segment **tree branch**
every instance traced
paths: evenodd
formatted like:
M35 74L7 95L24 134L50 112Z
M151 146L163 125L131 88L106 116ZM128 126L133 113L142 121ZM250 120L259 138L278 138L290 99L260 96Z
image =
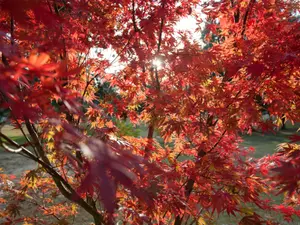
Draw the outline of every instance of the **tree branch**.
M218 145L224 136L226 132L226 130L224 130L222 134L219 138L217 142L206 152L202 149L199 149L198 152L198 161L195 163L198 164L200 163L202 158L208 153L212 152ZM192 177L190 177L187 182L185 188L185 195L188 201L190 195L193 189L194 183L195 183L195 179ZM175 219L174 225L181 225L182 223L183 217L182 217L179 215L177 215ZM217 126L216 125L219 120L218 118L213 124L213 126ZM236 93L235 98L241 93L241 90ZM229 108L232 103L229 103L225 108ZM210 125L209 123L208 125Z
M241 36L243 37L245 33L246 29L246 25L249 14L251 9L252 9L253 5L255 2L255 0L250 0L249 4L248 5L243 19L242 28Z
M60 58L63 60L64 58L65 60L67 56L67 52L65 39L66 38L62 37L63 51L63 55L60 54ZM56 0L54 0L54 10L58 17L59 16L60 16L59 10L57 4L56 5ZM63 27L61 24L60 27L61 33L63 33Z
M153 142L154 128L155 130L154 123L154 122L149 123L148 132L147 139L148 137L148 143L145 149L146 155L148 155L148 153L152 146ZM157 55L158 55L161 49L162 37L164 22L164 16L162 16L160 26L158 37L157 51ZM154 82L157 83L152 85L155 85L157 91L160 91L160 83L158 75L158 71L157 68L152 68L154 69L155 81L152 73L154 71L152 70L150 74L152 79L153 84ZM165 5L165 0L162 0L162 9L164 9ZM152 118L155 119L155 115L152 115Z
M162 40L163 29L164 23L164 16L162 16L160 26L159 33L159 37L157 47L157 54L159 54L161 48ZM166 8L165 7L165 0L162 0L162 9Z
M14 43L14 20L12 14L10 16L10 33L11 47L13 47ZM2 60L3 64L7 67L9 66L9 63L7 58L3 53L2 51Z
M237 23L239 22L240 16L240 9L238 6L237 11L234 12L234 22ZM230 0L231 4L231 7L234 8L235 4L233 0Z
M135 33L136 32L140 31L139 30L139 28L137 26L135 16L135 2L136 1L132 0L132 19Z
M227 131L228 130L224 130L222 134L219 138L217 142L212 146L210 150L209 150L205 153L209 153L213 151L217 146L223 138L225 134Z
M78 204L94 217L97 217L101 223L99 224L104 224L104 219L102 215L100 214L86 202L82 199L66 180L53 168L47 163L33 155L29 150L12 140L2 133L0 131L0 136L4 139L9 143L15 147L16 147L23 150L17 153L23 153L29 157L29 158L38 163L47 171L49 175L51 175L56 185L62 194L69 200ZM68 191L66 189L67 187Z
M107 67L111 66L119 57L122 52L127 48L130 43L131 40L133 36L132 34L128 40L126 44L116 56L109 64ZM93 81L95 78L99 76L99 74L95 74L90 80L88 80L84 89L82 97L82 101L84 101L84 98L87 92L89 86ZM75 124L79 125L81 118L80 116Z

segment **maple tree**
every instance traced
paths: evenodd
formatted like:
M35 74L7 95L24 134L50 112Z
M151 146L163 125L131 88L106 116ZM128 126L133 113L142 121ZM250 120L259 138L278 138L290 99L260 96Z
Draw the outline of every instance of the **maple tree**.
M285 120L300 121L299 73L300 25L295 17L299 2L290 0L225 0L217 1L163 0L159 1L141 0L110 1L96 0L1 0L0 47L2 58L0 85L1 107L9 111L9 122L23 133L26 142L18 143L3 133L0 133L2 148L15 154L20 154L38 163L38 168L27 172L15 188L9 187L9 176L1 174L2 189L11 197L0 199L7 206L0 214L8 224L27 223L48 223L44 216L52 216L62 224L67 223L67 218L76 214L78 206L94 218L94 224L109 224L119 220L129 224L205 224L213 214L245 215L239 224L276 224L257 212L249 211L246 204L252 204L263 210L279 212L289 221L293 215L300 216L298 188L299 175L299 135L292 136L293 143L283 144L279 153L259 159L248 158L253 148L245 149L240 147L242 133L250 133L254 124L264 132L271 132L279 125L283 114ZM183 18L191 16L200 24L204 15L209 22L206 27L205 39L211 42L208 48L203 48L199 43L192 41L192 33L185 31L176 32L176 24ZM125 116L130 123L147 125L147 138L137 137L118 131L117 123ZM37 206L40 217L26 217L19 215L19 205L24 201L30 201ZM115 52L115 58L109 61L100 53L95 57L90 57L93 49L109 49ZM278 124L262 120L262 103L268 106L269 114L278 118ZM286 193L284 202L280 205L274 204L266 195L277 192ZM108 68L116 61L123 66L117 73L108 72ZM70 202L60 201L58 195L63 195ZM109 84L114 89L105 92L105 85ZM102 82L102 90L96 83L96 78ZM155 130L163 140L154 137ZM163 66L158 66L154 61L160 61ZM257 102L257 96L261 96L261 102Z

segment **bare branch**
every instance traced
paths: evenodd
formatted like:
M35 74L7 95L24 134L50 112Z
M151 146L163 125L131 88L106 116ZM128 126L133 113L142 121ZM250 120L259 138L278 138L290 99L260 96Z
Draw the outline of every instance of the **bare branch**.
M255 2L255 0L250 0L250 1L247 7L243 20L242 29L241 36L243 37L246 30L246 25L249 14L251 9L252 9L253 5Z
M217 142L211 147L212 148L205 153L208 153L214 150L218 145L223 138L225 134L227 131L228 130L224 130L222 134L219 138Z
M18 148L22 148L22 151L18 152L18 154L23 153L29 157L29 158L38 163L47 171L49 175L51 175L56 185L62 194L69 200L78 204L94 217L98 218L100 222L100 224L104 223L104 220L102 215L97 212L97 210L92 207L80 197L77 193L71 186L55 169L51 167L51 165L43 161L31 153L29 150L15 142L2 133L0 131L0 137L4 138L4 139L12 145Z
M162 41L163 28L164 24L164 16L162 16L160 25L159 36L157 48L157 54L160 52ZM163 0L162 3L162 9L164 9L165 5L165 0Z
M10 147L3 142L1 140L0 144L3 148L9 152L14 153L20 153L22 150L22 148L20 148L14 149Z
M135 2L136 1L132 0L132 17L134 29L135 32L138 32L139 30L136 23L135 14Z

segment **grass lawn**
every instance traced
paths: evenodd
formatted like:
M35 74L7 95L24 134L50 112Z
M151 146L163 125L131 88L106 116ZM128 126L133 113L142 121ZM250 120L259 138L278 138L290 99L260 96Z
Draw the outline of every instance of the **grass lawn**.
M268 134L254 133L250 136L245 134L243 137L244 143L243 141L242 146L248 147L252 146L257 150L253 153L253 157L260 158L264 156L273 154L276 150L277 146L282 143L290 141L287 139L291 135L296 132L296 129L291 127L285 131L281 131L276 134ZM231 216L225 215L220 215L217 219L216 225L235 225L240 221L241 217L235 217ZM271 219L276 219L281 224L296 224L296 222L300 222L300 218L294 218L294 222L290 223L285 222L281 216L273 212L266 212L262 210L255 211L264 217L268 217ZM272 196L273 201L279 204L282 200L283 196L282 195L278 196Z
M276 134L268 134L254 133L250 136L243 136L244 143L243 141L242 145L246 147L253 146L256 150L253 156L257 158L259 158L265 156L269 154L273 154L275 152L278 145L284 142L289 142L288 137L293 133L289 131L285 131L287 132L280 132Z
M248 147L250 146L255 147L256 150L252 157L259 158L269 154L273 154L276 150L278 144L288 141L288 136L296 132L295 128L288 127L288 131L281 131L276 134L268 134L254 133L250 136L247 135L243 136L243 141L242 146ZM14 174L19 175L26 170L34 168L37 165L24 157L3 151L0 150L0 169L1 167L9 174ZM14 129L10 126L6 126L2 128L2 132L13 139L15 141L19 143L24 143L24 138L20 131ZM241 217L230 217L227 215L221 215L216 218L216 225L235 225L240 221ZM276 218L280 224L287 224L282 218L277 215L273 213L269 213L264 211L256 211L263 216L272 218ZM147 131L146 126L138 127L139 131L139 135L144 137L147 136ZM282 196L273 196L273 200L278 203L282 200ZM295 218L294 223L289 224L296 224L296 222L300 222L299 218ZM155 134L156 138L161 139L157 134Z

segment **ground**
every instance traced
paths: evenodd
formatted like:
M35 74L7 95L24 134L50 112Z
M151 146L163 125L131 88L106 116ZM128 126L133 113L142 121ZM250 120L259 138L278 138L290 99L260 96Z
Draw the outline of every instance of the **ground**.
M252 146L256 148L256 151L253 155L253 157L261 157L275 152L278 144L288 141L288 136L292 134L296 131L295 127L288 126L286 131L281 131L276 134L271 134L263 135L260 133L254 133L250 136L243 136L244 141L243 146ZM2 149L0 149L0 168L4 169L5 173L9 174L13 174L19 177L24 171L32 169L36 167L35 163L21 156L6 152ZM5 126L2 128L2 132L11 137L16 141L22 141L22 139L20 131L14 129L10 126ZM231 217L224 215L220 215L216 220L216 225L229 225L238 223L238 218ZM82 213L75 220L73 224L90 224L92 221L88 215ZM280 220L280 224L285 224L285 222L275 214L268 214L272 218L277 218ZM24 207L24 214L31 214L29 205L26 206L28 207ZM296 219L293 224L300 224L300 220ZM279 201L281 197L274 197L274 201Z
M0 148L0 168L2 168L6 174L12 175L16 175L16 180L26 171L33 169L37 167L37 163L22 156L13 153L7 152ZM3 133L10 137L15 141L19 143L24 143L24 138L19 130L14 129L12 126L4 126L1 130ZM79 212L79 215L71 219L73 225L90 225L93 221L90 215L84 212ZM26 204L22 203L22 207L21 214L25 216L26 215L31 215L29 216L35 215L35 212L32 210L37 207L33 204L26 202ZM51 221L55 222L55 220L50 217L44 217L48 222ZM4 221L0 219L0 224L3 224ZM64 199L62 196L59 200ZM1 196L2 193L0 191L0 198ZM1 203L0 205L0 211L1 209ZM56 224L58 223L53 223Z
M288 137L293 134L298 130L294 127L289 126L287 130L282 130L275 134L268 134L254 133L250 136L243 136L244 141L242 145L246 147L250 147L251 146L256 148L255 152L253 153L253 157L258 158L268 155L272 154L277 150L277 146L282 143L289 141ZM222 215L217 218L217 225L233 225L237 224L241 217L235 217L226 215ZM300 224L300 218L293 218L295 219L293 223L288 223L284 221L282 217L275 213L267 213L261 210L261 213L266 213L263 215L272 219L276 218L281 225L288 224ZM281 203L282 196L272 196L273 201L277 203Z
M1 148L0 155L0 167L4 170L6 174L13 174L18 177L27 170L33 169L36 165L33 161L16 154L12 155L14 154L7 152L2 149ZM24 139L20 130L16 129L15 129L11 126L6 125L2 127L1 131L6 135L10 137L15 141L19 143L22 143Z

